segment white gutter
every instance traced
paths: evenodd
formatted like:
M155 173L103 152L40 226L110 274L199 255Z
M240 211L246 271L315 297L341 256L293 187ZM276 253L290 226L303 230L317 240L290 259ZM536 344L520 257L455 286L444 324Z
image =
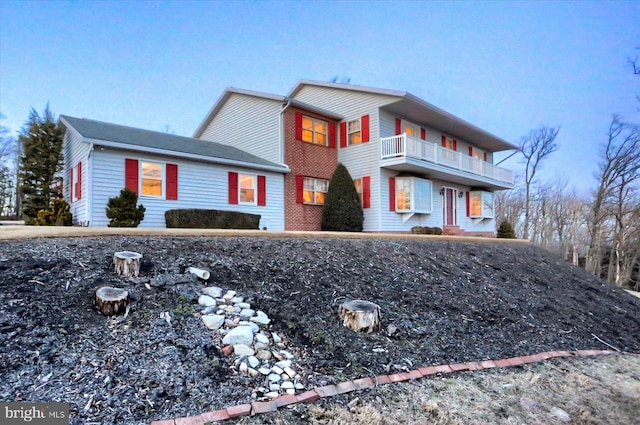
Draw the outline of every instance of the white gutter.
M284 117L283 115L286 110L291 104L291 100L288 100L287 103L281 111L279 117L279 136L280 140L279 151L280 163L284 165L284 146L285 142L284 127Z
M189 159L225 165L229 165L241 167L283 173L287 173L291 170L286 165L276 166L266 165L228 159L215 157L211 157L187 153L168 150L116 142L88 138L84 138L84 141L96 145L131 151L136 151Z

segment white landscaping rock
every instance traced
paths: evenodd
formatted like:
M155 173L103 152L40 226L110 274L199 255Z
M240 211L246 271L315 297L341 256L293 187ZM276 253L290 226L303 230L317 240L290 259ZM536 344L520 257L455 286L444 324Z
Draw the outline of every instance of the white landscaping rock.
M242 309L250 309L251 307L249 303L241 302L243 303L237 303L235 306Z
M272 335L272 338L275 344L281 343L282 341L282 340L278 334L274 332L270 335Z
M273 373L272 373L268 376L268 380L271 382L275 382L276 383L281 381L282 379L280 375Z
M255 336L255 339L257 343L266 344L263 346L268 347L269 345L269 340L267 336L261 333L257 333Z
M260 374L265 375L265 376L270 374L271 373L270 369L269 369L265 367L261 367L258 371Z
M250 317L254 316L255 312L254 310L247 308L240 310L240 315L246 317ZM239 307L235 306L237 307L235 308L241 308Z
M260 350L256 355L257 358L261 360L269 360L272 358L272 354L270 351L266 350Z
M259 366L260 362L256 357L252 355L247 358L247 362L248 364L251 368L255 368Z
M200 295L198 299L198 303L203 306L208 307L212 306L216 306L216 302L215 299L207 295Z
M296 376L296 372L289 367L285 367L287 368L284 368L284 372L291 378L294 378Z
M216 286L210 286L212 287L208 287L204 288L202 292L206 295L207 295L213 298L220 298L222 295L222 289Z
M238 345L240 344L248 346L252 344L253 340L253 332L250 326L237 326L228 332L223 339L223 344L228 345Z
M232 299L236 294L236 291L228 290L223 296L222 298L226 301L228 301Z
M243 303L244 299L243 297L234 297L230 299L230 301L231 303L236 304Z
M292 363L291 360L283 360L276 363L275 362L275 366L277 366L282 369L285 369L290 367Z
M260 311L256 311L256 316L250 318L251 321L260 325L268 325L271 321L265 313Z
M205 325L208 329L215 330L219 329L224 323L225 319L225 317L220 315L206 315L201 317Z
M279 392L276 391L272 391L265 394L265 396L269 398L274 399L278 397L279 397Z
M294 388L294 384L290 381L286 381L281 384L281 388L286 390L287 389L292 389Z
M245 344L235 344L237 345L233 345L234 350L234 354L237 356L252 356L256 353L255 352L252 348Z

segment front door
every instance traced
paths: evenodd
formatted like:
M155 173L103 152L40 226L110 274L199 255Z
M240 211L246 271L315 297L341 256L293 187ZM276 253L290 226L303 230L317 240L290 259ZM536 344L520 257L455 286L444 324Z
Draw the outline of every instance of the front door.
M444 187L443 217L444 219L443 221L445 226L452 226L457 224L457 214L456 207L457 189L450 188Z

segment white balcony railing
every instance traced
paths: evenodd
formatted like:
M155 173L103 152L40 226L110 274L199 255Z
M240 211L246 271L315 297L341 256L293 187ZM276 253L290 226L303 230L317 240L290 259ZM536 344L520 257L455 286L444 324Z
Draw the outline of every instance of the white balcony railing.
M462 154L459 152L439 146L438 144L418 139L404 133L402 134L381 139L381 160L402 157L413 158L467 172L509 184L513 184L513 175L512 171L499 167L477 158Z

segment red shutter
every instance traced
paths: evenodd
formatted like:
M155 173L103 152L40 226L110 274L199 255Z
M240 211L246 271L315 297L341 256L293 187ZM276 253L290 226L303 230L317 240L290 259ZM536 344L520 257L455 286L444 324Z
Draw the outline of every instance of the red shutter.
M369 115L363 115L361 119L361 129L362 143L369 142L370 140L369 118Z
M389 209L390 211L394 211L396 210L395 189L395 177L390 177L389 180Z
M266 206L266 177L262 175L260 175L259 174L257 184L258 182L258 205L261 206Z
M302 140L302 113L298 112L295 112L295 136L296 140Z
M446 136L444 135L442 135L442 147L446 147Z
M457 151L457 140L454 139L453 142L453 150L456 151Z
M486 163L487 159L487 152L484 152L484 160Z
M347 145L347 123L343 121L340 125L340 147L344 149Z
M328 134L329 143L329 147L332 148L336 148L336 127L335 123L331 122L328 124L328 128L329 136Z
M469 217L470 215L470 195L468 190L466 193L466 216Z
M296 202L299 203L303 203L304 201L304 176L302 175L296 175Z
M229 204L238 204L238 173L234 172L228 172L228 198Z
M470 146L469 145L468 152L469 152L469 156L473 156L473 148Z
M139 171L138 164L138 160L132 159L125 159L125 187L133 191L138 195L138 175Z
M363 208L370 208L370 178L371 177L367 176L362 178L362 184L363 204Z
M178 168L177 164L166 164L166 200L178 200Z
M76 197L78 200L81 199L82 193L82 164L80 161L78 164L78 181L76 185Z
M73 202L74 198L74 194L73 175L73 166L70 170L70 178L69 182L70 186L70 198L69 203Z
M423 128L421 128L420 132L420 137L422 140L426 140L426 130Z
M396 118L395 123L395 133L396 135L400 135L402 132L401 124L401 120L400 118Z

